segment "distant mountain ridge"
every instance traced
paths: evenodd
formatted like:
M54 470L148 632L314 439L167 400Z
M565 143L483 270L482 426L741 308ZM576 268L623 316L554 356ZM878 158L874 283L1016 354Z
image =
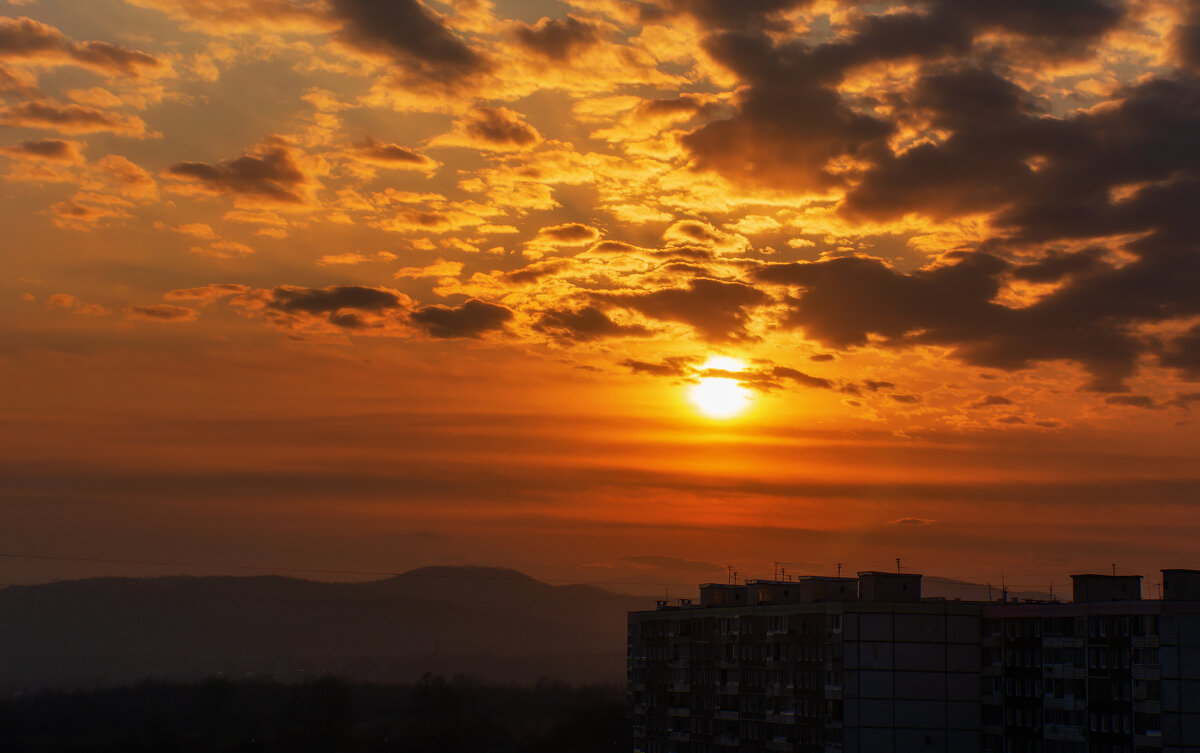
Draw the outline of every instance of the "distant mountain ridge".
M622 680L627 611L654 607L652 599L618 594L590 585L553 586L511 569L478 567L425 567L385 579L358 583L327 583L280 576L174 576L145 579L99 578L0 589L0 690L46 686L103 686L152 677L192 679L218 674L229 676L267 675L290 680L330 672L365 680L407 681L427 672L469 675L497 681L534 681L542 675L575 682Z

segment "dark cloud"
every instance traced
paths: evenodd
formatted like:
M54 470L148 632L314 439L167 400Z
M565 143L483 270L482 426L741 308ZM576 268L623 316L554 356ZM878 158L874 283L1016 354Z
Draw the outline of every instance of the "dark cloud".
M1186 375L1194 379L1200 379L1200 325L1196 325L1182 335L1172 340L1165 351L1160 357L1161 363L1165 366L1181 370Z
M430 169L436 167L438 163L420 152L392 143L379 143L372 138L368 137L361 142L354 145L354 153L367 161L382 165L392 165L411 166L421 169Z
M678 97L670 98L647 99L639 103L632 113L632 117L635 121L646 122L652 122L659 119L667 118L678 121L678 116L685 116L683 120L689 120L695 116L708 114L716 111L719 106L715 103L694 95L685 94Z
M471 298L458 307L431 305L413 311L410 320L434 338L476 338L487 332L502 329L507 322L513 319L514 315L511 310L503 306Z
M152 305L130 306L125 309L125 315L127 319L148 321L171 322L191 321L197 319L197 313L194 309L166 304L156 304Z
M214 165L197 162L183 162L168 166L166 175L199 184L211 192L263 198L270 201L288 204L304 203L305 199L300 189L308 180L296 161L289 146L279 140L273 140L253 154L246 154L235 159L223 160Z
M876 392L882 389L894 388L895 384L889 381L871 380L864 380L863 385L864 387L872 392Z
M315 289L284 287L275 288L272 292L271 307L288 312L300 312L312 314L327 314L345 309L376 312L403 307L404 304L396 293L386 290L354 285L332 286L322 289Z
M775 366L769 370L770 376L779 379L786 379L800 385L817 388L832 389L834 385L827 379L813 376L789 367L779 366Z
M47 139L35 141L22 141L10 147L0 148L0 153L23 158L67 162L76 161L80 156L77 143L56 139Z
M1145 409L1154 409L1159 407L1152 397L1144 395L1110 395L1105 400L1106 404L1111 405L1134 407Z
M572 261L565 259L550 259L543 261L535 262L526 266L503 273L503 278L511 283L520 284L531 284L570 267Z
M699 278L689 281L687 288L665 288L648 292L595 294L594 299L599 303L619 306L635 310L655 319L680 322L690 326L707 339L716 341L744 339L748 337L745 328L750 311L770 301L769 296L757 289L742 283Z
M1036 262L1023 265L1012 270L1012 276L1017 279L1038 283L1049 283L1056 282L1066 277L1086 274L1101 271L1104 266L1103 258L1106 250L1099 248L1091 248L1078 252L1068 253L1052 249Z
M645 336L651 334L651 330L641 325L622 325L615 322L603 312L590 305L574 311L566 309L545 311L534 325L534 329L559 338L580 341L588 341L605 338Z
M736 3L725 0L664 0L658 3L642 3L640 9L643 20L661 22L664 18L680 14L687 14L695 18L707 29L783 28L775 20L778 14L792 9L810 6L813 0L740 0Z
M452 32L419 0L333 0L332 6L335 14L347 22L338 37L348 45L366 52L386 55L402 67L407 74L442 83L454 83L489 68L486 59Z
M691 376L694 372L695 368L703 359L685 356L665 357L661 362L655 363L631 359L623 361L621 365L628 367L635 373L657 376L678 377Z
M895 340L914 330L924 331L941 325L950 326L956 318L986 318L992 314L990 301L999 291L998 274L1009 266L999 258L976 253L957 264L919 270L909 274L899 273L874 258L844 257L825 261L770 264L760 268L756 275L763 281L798 286L805 291L795 304L787 323L803 327L808 338L841 348L865 345L872 334Z
M48 129L65 133L80 133L109 132L126 136L141 136L145 134L145 123L137 117L114 113L83 105L73 104L61 104L49 101L25 101L12 106L0 108L0 125L31 128Z
M664 259L683 260L694 262L705 262L714 260L717 255L709 248L691 245L677 245L673 244L664 249L659 249L649 252L651 256Z
M853 110L814 69L815 64L807 48L796 42L779 47L763 33L728 32L709 37L703 44L708 54L748 84L738 101L736 115L701 126L680 139L697 169L714 171L742 184L798 189L818 189L837 184L840 179L826 171L831 160L840 157L868 159L878 158L892 129L890 124Z
M693 376L700 378L714 378L735 380L744 387L765 392L784 388L786 382L808 387L824 389L834 389L834 384L829 380L809 375L793 368L781 366L771 366L762 368L755 368L738 371L714 368L702 369L694 372Z
M540 134L531 126L523 121L518 114L506 108L479 107L474 109L463 121L463 129L466 135L487 144L504 147L525 147L535 145L540 139Z
M1195 74L1200 74L1200 0L1187 0L1184 18L1175 31L1174 43L1179 64Z
M542 228L538 233L539 236L563 242L575 244L589 242L599 237L599 232L596 228L580 223L567 223L560 225Z
M397 291L357 285L335 285L322 288L307 288L292 286L280 286L268 291L264 290L241 295L233 300L233 305L244 305L252 309L265 306L265 316L276 328L289 332L295 337L304 339L306 330L317 324L325 322L342 330L360 331L369 329L383 334L403 334L408 331L403 319L411 306L411 300ZM237 286L222 285L192 290L176 291L185 296L194 295L211 300L237 291L230 289Z
M160 67L161 63L157 58L151 55L99 41L75 42L69 39L58 29L26 17L14 18L0 18L0 60L47 60L51 62L74 64L102 73L136 76L144 69Z
M569 15L565 18L553 19L545 17L532 26L523 25L517 28L515 35L521 45L551 60L562 62L569 60L573 52L593 45L602 39L601 29L592 23Z
M1200 311L1200 300L1193 294L1200 266L1194 254L1144 260L1117 267L1105 265L1103 271L1079 278L1026 308L1010 308L993 302L1013 265L993 255L978 252L958 255L951 261L903 274L874 259L847 257L817 262L767 265L756 273L761 281L797 286L802 290L785 324L802 328L807 337L840 349L865 345L873 335L892 347L916 344L948 345L967 363L1010 371L1030 366L1034 362L1061 359L1078 361L1093 375L1093 389L1119 392L1147 345L1130 330L1134 322Z
M819 362L826 362L835 360L835 356L832 354L825 353L821 354L815 354L810 356L809 359L810 361Z
M969 407L978 409L982 408L998 406L1008 406L1013 404L1012 400L1006 397L998 395L988 395L970 404Z
M703 222L685 220L674 224L667 230L668 234L675 236L681 236L686 239L700 243L716 243L723 239L715 233L715 229Z
M898 7L861 15L847 34L825 44L809 45L791 35L770 35L762 20L773 12L802 3L763 1L748 9L744 4L679 0L672 7L689 12L713 31L702 43L709 56L737 76L745 84L733 116L703 125L681 139L698 169L716 171L739 183L797 190L814 190L843 184L845 166L855 173L895 159L885 140L895 131L895 123L867 114L837 90L847 73L866 64L904 59L933 65L972 57L978 39L995 30L1021 36L1034 55L1077 52L1115 26L1123 16L1117 6L1101 0L1067 0L1051 3L1028 0L1001 4L986 0L939 0L917 10ZM1021 92L998 77L990 81L985 73L945 82L944 93L965 95L953 108L979 124L987 124L985 107L1014 116L1011 98ZM945 172L970 172L972 167L940 163L930 166ZM990 163L1012 170L1019 169L997 154ZM896 97L900 112L922 105ZM1003 134L1006 122L990 124ZM975 190L988 184L981 176ZM976 153L976 159L985 160L987 153Z
M605 240L597 243L588 249L591 252L600 253L623 254L632 254L643 250L638 247L622 241L610 240Z

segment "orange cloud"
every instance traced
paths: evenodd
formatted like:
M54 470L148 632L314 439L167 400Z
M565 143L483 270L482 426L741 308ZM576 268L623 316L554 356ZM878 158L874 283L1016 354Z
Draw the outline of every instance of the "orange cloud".
M455 121L453 130L429 140L429 146L448 146L465 147L491 151L516 151L529 149L538 145L542 140L541 134L515 111L505 107L477 107Z
M73 42L56 28L27 17L13 18L0 17L0 61L14 61L45 65L78 65L106 75L138 76L145 70L161 67L162 63L155 56L99 41Z
M194 309L166 304L152 304L148 305L127 306L124 310L125 318L132 321L173 322L185 322L197 320L198 314Z
M17 104L0 107L0 124L8 126L50 130L68 134L108 132L132 138L145 138L149 136L146 124L142 119L131 115L124 115L76 104L63 105L47 100L22 102Z
M222 160L215 164L196 162L182 162L171 165L164 171L163 176L179 182L175 190L185 189L211 195L231 195L239 206L252 207L258 206L295 207L309 204L316 181L302 169L297 152L287 140L279 137L272 137L252 151L237 158Z

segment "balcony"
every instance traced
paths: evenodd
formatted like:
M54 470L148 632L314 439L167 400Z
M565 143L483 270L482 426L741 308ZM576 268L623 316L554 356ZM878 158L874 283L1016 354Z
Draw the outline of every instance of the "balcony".
M1078 648L1084 646L1084 638L1075 636L1051 636L1043 638L1043 648Z
M1133 737L1135 746L1140 747L1151 747L1162 748L1162 742L1161 731L1148 731L1144 734L1135 734Z
M1132 648L1156 648L1160 646L1160 640L1158 636L1152 635L1147 635L1145 636L1133 636L1131 639Z
M1082 742L1086 742L1086 734L1082 727L1066 725L1052 724L1048 724L1043 726L1044 738L1050 740Z
M1134 680L1161 680L1161 670L1159 665L1134 665L1132 668L1132 675Z
M1137 713L1156 714L1161 714L1161 702L1153 700L1133 701L1133 711Z
M1048 678L1069 679L1086 679L1087 671L1085 668L1071 665L1053 664L1053 665L1043 665L1043 675Z
M1072 696L1062 697L1047 696L1043 698L1043 707L1047 709L1075 711L1082 711L1086 710L1086 701L1082 699L1077 699Z
M686 707L668 707L667 712L667 716L672 717L690 717L690 708Z

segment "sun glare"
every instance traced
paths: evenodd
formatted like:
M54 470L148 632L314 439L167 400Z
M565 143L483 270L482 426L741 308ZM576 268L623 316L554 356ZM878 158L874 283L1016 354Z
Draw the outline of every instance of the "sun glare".
M739 415L749 407L752 395L751 391L742 386L736 379L725 377L709 376L700 378L698 383L689 389L689 398L699 411L707 417L717 419L727 419ZM701 367L701 371L712 370L738 372L745 369L745 364L737 359L725 356L713 356Z

